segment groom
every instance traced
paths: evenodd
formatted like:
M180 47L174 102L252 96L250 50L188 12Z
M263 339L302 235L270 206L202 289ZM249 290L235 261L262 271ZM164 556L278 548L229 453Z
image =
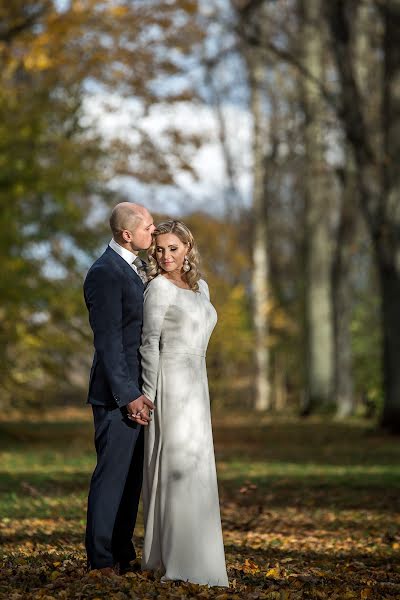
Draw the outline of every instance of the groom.
M91 267L84 282L84 295L94 336L94 358L90 376L88 400L93 409L97 463L91 480L88 502L86 537L85 541L89 569L100 569L106 574L115 572L122 573L127 572L136 556L132 540L142 482L143 454L143 426L147 426L151 418L152 402L142 394L139 356L142 322L144 281L145 277L137 253L151 246L152 233L155 229L151 215L143 206L123 201L113 209L110 220L113 237L105 252Z

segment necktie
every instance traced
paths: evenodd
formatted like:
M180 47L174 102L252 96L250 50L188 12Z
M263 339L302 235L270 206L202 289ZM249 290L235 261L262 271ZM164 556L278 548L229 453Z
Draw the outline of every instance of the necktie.
M145 286L147 282L146 267L145 263L138 257L137 256L133 262L137 269L137 273Z

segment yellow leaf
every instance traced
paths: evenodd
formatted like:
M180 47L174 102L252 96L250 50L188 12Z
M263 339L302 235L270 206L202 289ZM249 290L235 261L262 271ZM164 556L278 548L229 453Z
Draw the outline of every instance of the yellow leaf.
M281 574L281 572L279 566L276 566L276 567L269 569L266 574L266 577L279 578Z
M114 6L109 9L110 14L115 17L123 17L129 14L129 9L125 6Z
M49 56L43 52L37 52L39 53L34 53L27 56L24 61L24 64L27 70L39 71L44 70L48 68L53 64Z
M242 567L243 571L253 573L259 572L260 569L259 566L250 560L248 559L246 559Z
M56 578L60 577L61 573L57 571L53 571L50 576L50 579L53 580L58 579Z

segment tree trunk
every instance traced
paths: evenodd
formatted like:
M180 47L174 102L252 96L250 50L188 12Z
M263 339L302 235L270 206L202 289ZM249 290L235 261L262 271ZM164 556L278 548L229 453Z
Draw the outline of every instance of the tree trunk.
M400 103L400 2L387 0L383 5L383 19L385 28L384 39L384 96L382 106L384 128L383 183L385 196L386 220L381 235L376 237L378 261L382 292L383 360L385 399L381 425L400 434L400 267Z
M256 386L255 409L259 411L269 410L271 406L271 395L269 375L268 320L268 284L269 274L267 224L267 214L265 182L265 160L266 134L262 107L263 97L262 84L264 80L265 66L260 52L252 48L247 60L251 90L251 110L253 117L253 211L254 216L253 241L253 285L254 307L255 345L256 377Z
M398 167L400 163L400 46L398 42L400 35L400 3L395 0L387 0L379 4L379 10L382 16L384 31L382 54L384 58L382 116L380 120L381 136L372 136L369 131L370 116L364 113L364 102L352 63L351 41L354 36L354 23L350 20L343 0L331 0L325 5L327 18L331 31L332 48L339 76L342 106L340 113L348 140L353 146L358 175L361 202L373 242L381 284L382 301L383 359L384 387L384 406L381 425L400 434L400 313L399 309L400 287L400 171Z
M384 367L383 371L384 379L385 398L382 419L382 426L396 433L400 433L400 321L400 311L399 307L400 291L400 275L397 269L389 269L387 265L380 265L380 276L382 292L383 334L383 349Z
M273 408L276 413L284 413L287 408L287 390L286 385L285 370L283 362L280 357L276 357L274 362L273 377Z
M309 414L315 409L328 407L333 401L334 366L333 357L334 340L331 284L332 250L330 231L330 204L329 191L330 187L328 170L325 159L325 152L323 140L323 105L317 82L322 80L323 64L323 43L321 29L321 11L320 0L304 0L300 3L303 28L302 33L303 64L312 77L303 80L303 94L305 114L305 139L306 157L305 180L306 220L306 321L307 355L307 392L302 414Z
M355 410L355 403L352 370L351 321L353 305L353 294L351 276L351 258L359 224L360 202L357 184L357 175L353 148L345 139L344 144L344 168L342 182L343 190L337 239L336 252L333 274L333 293L335 316L335 387L336 413L339 418L344 418L353 414ZM370 50L368 36L369 8L366 4L356 4L348 9L353 11L353 17L356 27L354 45L354 63L355 75L359 88L364 94L368 92L369 74L368 70Z
M351 280L351 258L354 241L357 231L358 208L354 200L357 195L357 189L354 162L352 158L352 149L349 147L346 157L346 169L344 174L343 189L337 237L335 258L333 268L333 296L335 335L335 388L336 414L340 419L354 414L355 406L352 369L351 330L351 321L353 305L353 298Z

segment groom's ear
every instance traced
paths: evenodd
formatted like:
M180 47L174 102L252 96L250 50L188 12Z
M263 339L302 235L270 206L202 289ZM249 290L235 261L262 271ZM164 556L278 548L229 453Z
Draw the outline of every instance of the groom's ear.
M130 242L131 240L131 233L128 231L130 230L122 230L121 233L121 238L123 242Z

